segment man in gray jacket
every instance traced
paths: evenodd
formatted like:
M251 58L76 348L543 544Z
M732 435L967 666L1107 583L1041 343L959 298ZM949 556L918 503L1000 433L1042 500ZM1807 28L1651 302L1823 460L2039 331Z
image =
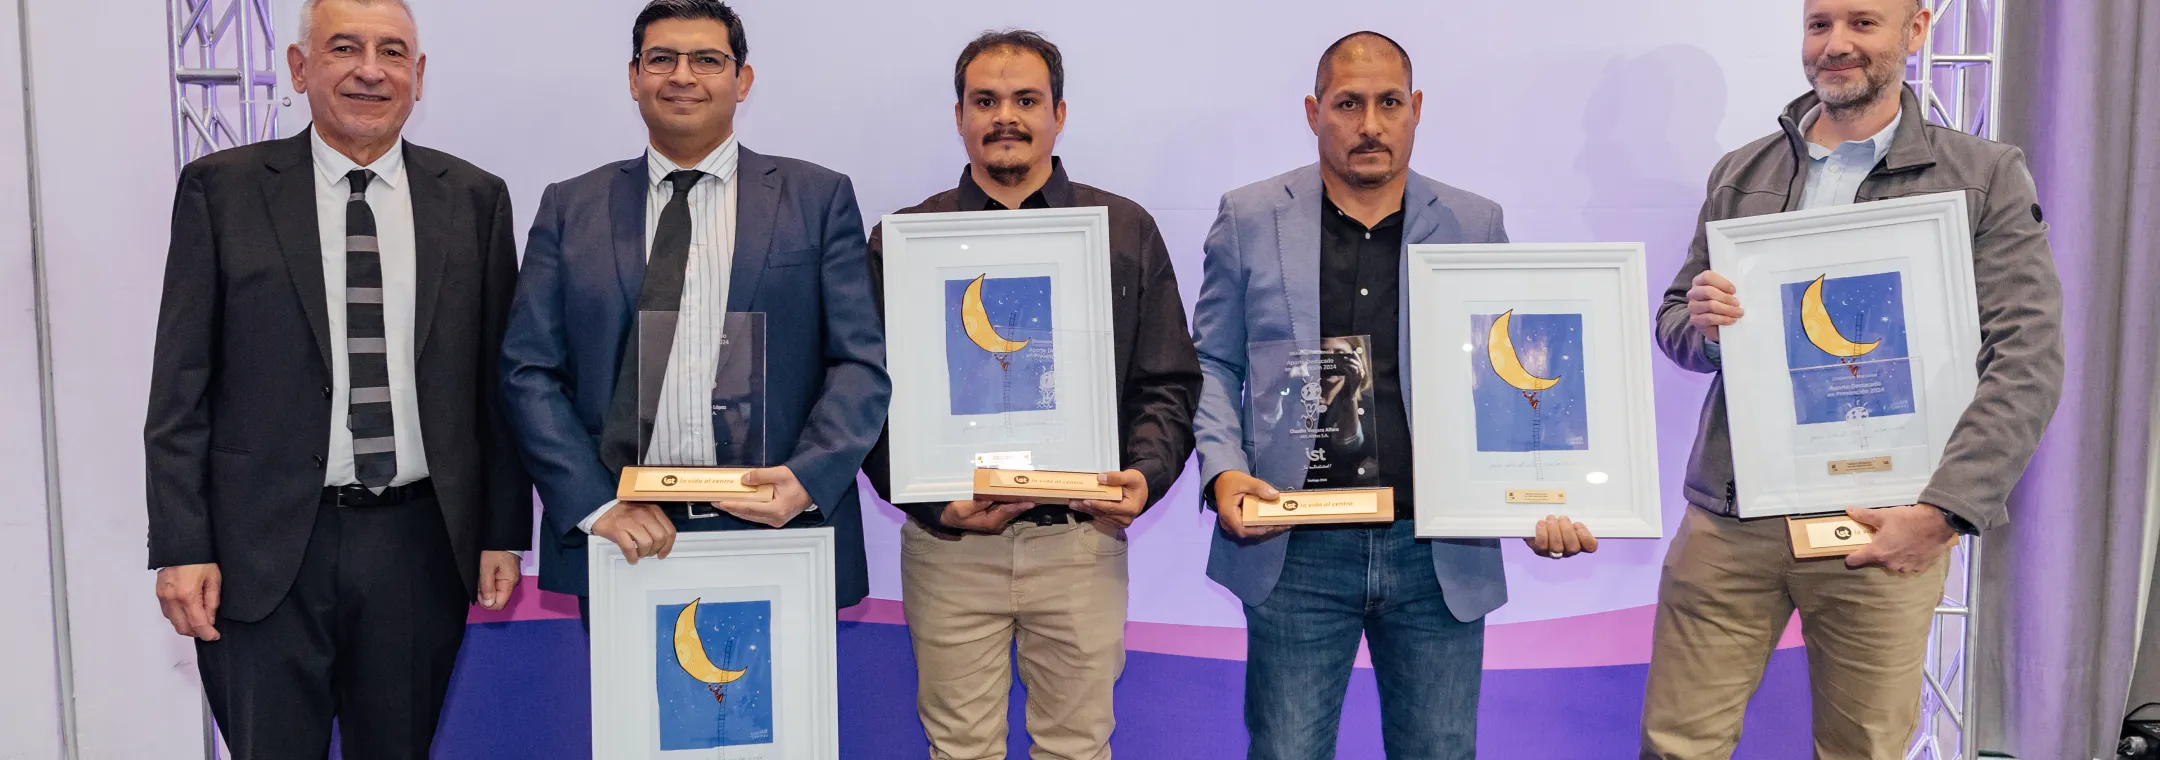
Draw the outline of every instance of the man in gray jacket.
M1805 12L1804 65L1814 91L1788 106L1778 132L1724 156L1711 174L1701 222L1951 191L1967 193L1982 336L1977 394L1964 412L1918 505L1853 511L1853 518L1876 530L1873 543L1844 560L1795 561L1784 519L1736 520L1732 460L1720 363L1719 328L1744 317L1731 283L1708 268L1707 242L1701 228L1659 311L1658 342L1677 366L1714 375L1684 485L1690 508L1665 560L1641 738L1642 758L1724 758L1737 743L1744 708L1787 621L1797 608L1806 626L1817 758L1900 758L1917 724L1927 632L1946 577L1943 557L1958 535L2006 524L2006 499L2023 472L2057 404L2064 367L2059 316L2061 293L2034 185L2018 149L1926 123L1917 97L1899 84L1907 57L1925 41L1932 18L1918 0L1808 0Z

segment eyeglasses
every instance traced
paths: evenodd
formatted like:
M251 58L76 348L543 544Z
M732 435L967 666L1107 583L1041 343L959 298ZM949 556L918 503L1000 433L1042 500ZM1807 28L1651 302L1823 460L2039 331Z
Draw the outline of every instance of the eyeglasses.
M735 56L718 50L695 50L687 53L664 48L653 48L642 53L637 60L641 69L647 73L658 75L672 74L677 70L679 61L687 58L691 71L697 75L716 75L726 72L730 61L740 62Z

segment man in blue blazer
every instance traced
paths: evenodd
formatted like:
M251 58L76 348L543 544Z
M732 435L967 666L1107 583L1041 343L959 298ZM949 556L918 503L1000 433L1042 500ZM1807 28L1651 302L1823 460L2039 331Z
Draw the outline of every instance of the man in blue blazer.
M1195 339L1205 378L1195 423L1207 502L1220 516L1207 573L1245 604L1248 636L1245 712L1254 760L1324 758L1333 754L1343 698L1361 637L1368 640L1380 692L1384 743L1389 758L1473 758L1484 616L1507 601L1500 548L1494 540L1419 540L1414 535L1409 419L1410 381L1406 244L1506 243L1499 205L1407 170L1423 94L1412 89L1408 53L1385 35L1363 31L1340 39L1323 54L1306 112L1320 148L1320 163L1226 193L1207 241L1203 283L1195 315ZM1380 525L1265 527L1243 525L1240 502L1312 484L1305 460L1261 463L1241 415L1253 361L1248 345L1367 335L1369 355L1355 369L1372 378L1379 472L1362 475L1358 484L1395 488L1397 521ZM1529 545L1555 559L1596 549L1596 540L1582 524L1548 516Z
M836 606L853 605L868 593L855 475L883 425L891 385L883 369L882 339L865 272L865 236L851 184L845 176L806 162L762 155L737 145L732 116L754 81L742 21L719 0L652 0L636 18L628 79L650 134L647 152L546 188L531 231L503 352L504 399L544 507L540 552L542 589L586 596L588 535L615 542L631 560L666 557L679 531L830 526L837 533ZM744 481L776 486L772 503L646 504L615 502L618 475L625 464L715 465L715 447L744 443L714 432L710 397L724 314L762 312L765 324L765 463ZM639 311L678 311L655 423L649 437L640 434L635 393L636 328Z

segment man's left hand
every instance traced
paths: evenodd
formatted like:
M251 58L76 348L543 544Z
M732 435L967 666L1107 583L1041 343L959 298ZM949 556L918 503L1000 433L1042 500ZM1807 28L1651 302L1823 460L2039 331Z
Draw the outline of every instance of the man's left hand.
M809 496L791 469L786 466L754 469L744 474L742 483L749 486L769 485L775 488L774 499L764 503L714 501L714 507L744 520L777 528L782 527L807 509L811 503Z
M484 608L493 611L499 611L506 608L521 578L521 564L519 556L515 552L486 550L481 554L478 578L478 604Z
M1847 557L1846 564L1849 568L1879 566L1899 575L1910 575L1927 571L1956 541L1959 535L1950 526L1941 510L1931 505L1917 504L1876 509L1847 509L1847 516L1872 530L1873 541Z
M1101 473L1098 477L1099 484L1117 486L1122 489L1122 498L1115 502L1092 500L1076 500L1070 503L1070 509L1094 516L1095 519L1119 530L1125 529L1141 514L1149 494L1149 487L1143 475L1136 470L1127 469L1122 471Z

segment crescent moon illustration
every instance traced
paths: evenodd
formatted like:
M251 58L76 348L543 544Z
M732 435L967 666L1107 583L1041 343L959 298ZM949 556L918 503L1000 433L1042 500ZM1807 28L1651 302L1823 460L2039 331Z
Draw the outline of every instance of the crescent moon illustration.
M723 685L741 678L748 670L724 670L717 667L710 660L696 631L695 624L695 613L701 599L693 599L679 614L676 621L673 640L677 659L680 666L688 675L701 682L714 685Z
M1487 350L1489 359L1496 375L1511 386L1523 391L1537 392L1551 388L1559 382L1561 378L1539 378L1525 369L1512 343L1510 329L1512 309L1496 319L1489 330Z
M1847 358L1862 356L1876 349L1882 340L1861 344L1848 340L1836 327L1823 301L1824 276L1820 276L1807 287L1802 298L1801 319L1806 336L1813 345L1832 356Z
M1010 341L1000 335L990 321L982 301L981 291L986 275L981 275L969 283L963 296L962 313L963 326L968 337L982 349L994 354L1010 354L1025 348L1033 340Z

